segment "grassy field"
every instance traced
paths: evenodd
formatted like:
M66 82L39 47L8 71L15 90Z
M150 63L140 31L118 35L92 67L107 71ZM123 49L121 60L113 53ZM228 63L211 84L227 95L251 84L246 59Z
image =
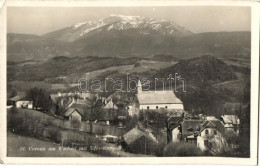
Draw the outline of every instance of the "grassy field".
M61 145L52 142L40 140L33 138L16 135L10 132L8 132L7 137L7 156L10 157L98 157L99 155L92 153L84 151L75 150L69 149L64 147L64 150L59 150L60 147L61 149ZM20 149L24 147L26 151ZM45 150L42 149L45 148ZM53 149L55 148L56 150Z

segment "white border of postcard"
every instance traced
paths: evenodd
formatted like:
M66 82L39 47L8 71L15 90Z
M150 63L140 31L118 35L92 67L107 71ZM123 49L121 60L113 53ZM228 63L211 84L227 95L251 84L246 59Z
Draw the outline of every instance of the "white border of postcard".
M0 77L1 82L0 87L0 93L1 97L0 104L0 132L1 130L0 139L0 162L7 164L183 164L197 164L202 165L207 164L240 165L257 165L258 128L258 101L259 69L259 12L260 6L257 2L249 1L161 1L154 1L150 0L142 1L122 1L114 0L108 1L106 0L102 1L70 0L61 1L57 0L51 1L40 1L4 0L0 1L1 5L0 14L0 56L0 70L1 68ZM251 7L251 132L250 142L251 158L239 158L217 157L141 157L133 157L129 158L125 157L111 157L71 158L73 157L65 158L61 158L55 157L51 158L41 157L40 158L34 157L6 157L7 152L6 113L6 20L6 14L7 8L13 6L48 7L91 7L127 6L246 6Z

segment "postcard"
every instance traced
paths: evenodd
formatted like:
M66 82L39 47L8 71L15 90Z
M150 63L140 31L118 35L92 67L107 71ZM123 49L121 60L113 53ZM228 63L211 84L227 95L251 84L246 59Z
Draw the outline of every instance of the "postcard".
M7 1L2 2L1 13L1 36L0 40L1 62L0 86L1 102L0 124L1 128L0 159L3 164L181 164L257 165L258 130L259 72L259 6L257 2L245 1L109 1Z

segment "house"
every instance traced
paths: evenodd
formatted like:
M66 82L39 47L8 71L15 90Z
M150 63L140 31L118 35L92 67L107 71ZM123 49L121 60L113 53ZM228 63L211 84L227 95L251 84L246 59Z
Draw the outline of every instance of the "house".
M112 99L106 103L100 110L100 113L98 117L98 121L103 122L107 125L110 125L111 121L112 123L115 122L118 118L118 107L113 103Z
M66 119L73 120L77 120L81 122L83 120L84 116L83 113L84 115L84 110L83 110L79 108L68 108L64 114L64 116Z
M205 122L205 120L197 119L185 119L182 124L181 127L182 140L186 142L197 144L197 140L196 133L198 133L200 130L201 125Z
M71 119L74 119L72 118L77 119L81 121L90 121L94 120L93 117L92 113L93 109L90 104L83 104L73 103L70 107L65 110L64 114L63 114L65 119L73 120Z
M9 102L11 106L12 105L17 108L26 108L33 109L33 101L30 100L23 96L16 96L14 97L9 99L8 102L8 104Z
M107 109L118 109L118 107L113 103L112 99L108 101L105 100L105 104L104 108Z
M197 134L197 147L198 147L203 151L207 150L211 150L215 148L221 148L222 145L224 140L224 133L225 131L224 126L222 122L218 120L210 121L206 120L202 125L199 132L195 133L195 137Z
M173 142L180 142L181 140L181 124L183 121L183 116L181 117L169 117L167 120L167 141L168 143Z
M135 114L138 114L140 110L158 109L161 108L171 109L178 110L182 110L184 109L182 101L178 98L175 95L173 91L144 91L142 90L142 86L140 80L138 82L138 91L135 100L135 106L137 110L136 109Z
M238 136L239 132L239 128L240 120L236 115L222 115L220 118L220 119L224 124L225 129L228 130L233 130Z
M153 151L154 145L158 144L157 143L156 140L155 140L147 134L140 130L136 128L134 128L130 130L130 131L123 135L123 142L122 146L125 150L133 153L142 154L146 154L149 152Z
M137 115L139 111L139 108L136 107L136 104L133 100L132 102L128 102L125 106L125 108L128 112L128 115L132 117L135 115Z

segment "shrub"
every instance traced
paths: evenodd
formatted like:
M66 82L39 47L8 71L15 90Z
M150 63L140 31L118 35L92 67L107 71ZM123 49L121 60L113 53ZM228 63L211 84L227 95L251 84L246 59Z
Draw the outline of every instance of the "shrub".
M167 145L164 151L164 156L201 156L203 154L201 150L193 144L189 143L171 143Z

